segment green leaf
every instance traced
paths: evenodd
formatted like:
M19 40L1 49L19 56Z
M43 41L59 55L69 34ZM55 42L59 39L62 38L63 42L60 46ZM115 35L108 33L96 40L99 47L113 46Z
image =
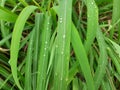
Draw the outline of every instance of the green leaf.
M43 27L39 27L41 28L40 40L38 41L41 41L40 46L40 51L38 63L38 68L37 83L37 90L47 90L46 86L47 76L47 69L49 54L49 47L50 43L51 31L51 26L52 24L51 19L51 15L50 15L47 13L45 13L45 15ZM39 22L38 24L40 24Z
M104 37L102 33L100 27L97 31L97 35L96 35L98 42L98 43L100 50L100 56L98 62L98 68L97 66L96 71L94 77L94 78L96 90L100 87L101 84L106 71L107 59L106 45L105 40L104 42Z
M20 43L20 37L21 39L23 29L27 19L30 15L37 7L33 6L29 6L23 9L23 10L18 17L15 24L12 36L11 46L10 53L10 63L9 61L11 68L13 77L15 81L17 86L18 86L20 90L22 90L22 89L18 80L17 73L17 62L19 49Z
M31 72L32 68L32 61L33 57L32 59L33 55L32 53L33 51L33 44L35 32L35 29L33 29L29 42L27 53L27 55L25 61L26 61L25 64L25 72L26 70L25 75L25 90L32 90L31 83L32 85L32 70Z
M92 43L93 43L94 39L95 38L98 27L98 9L96 5L94 0L85 0L87 7L87 33L86 37L85 46L86 52L88 52L90 48Z
M71 30L71 22L72 6L72 0L60 0L59 3L58 10L57 8L58 12L57 10L58 14L58 28L56 40L55 44L56 44L55 54L54 65L55 69L54 70L54 77L53 86L53 90L67 90L68 75L69 71L68 73L69 66L70 52L70 46Z
M95 90L93 78L91 72L90 67L87 56L85 49L81 40L78 32L75 26L74 25L73 23L72 26L71 36L72 34L71 39L72 45L75 52L75 54L77 58L77 60L78 60L82 71L84 75L86 81L87 87L88 90Z
M4 8L0 6L0 20L8 21L11 22L15 22L17 18L17 15L11 12L11 11Z
M34 43L34 51L33 55L34 53L33 58L33 63L32 61L33 65L33 73L36 73L38 69L38 65L39 55L40 51L39 53L40 48L39 50L40 46L41 42L40 44L41 38L40 37L41 31L43 28L42 29L44 22L43 24L44 20L44 13L36 13L35 16L35 33L34 40L35 38ZM37 74L33 74L33 82L32 80L33 85L33 89L36 89L37 83Z

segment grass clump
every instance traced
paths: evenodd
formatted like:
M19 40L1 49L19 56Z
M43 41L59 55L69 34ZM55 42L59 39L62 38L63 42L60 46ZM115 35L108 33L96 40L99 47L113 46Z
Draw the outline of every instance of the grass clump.
M120 80L120 48L119 44L120 38L119 24L120 24L119 0L17 0L1 0L0 3L0 90L62 90L119 90Z

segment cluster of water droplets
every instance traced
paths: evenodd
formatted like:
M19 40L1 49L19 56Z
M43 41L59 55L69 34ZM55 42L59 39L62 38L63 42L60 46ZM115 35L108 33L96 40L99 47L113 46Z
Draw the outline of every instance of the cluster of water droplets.
M48 42L46 40L45 42L45 46L44 50L46 51L48 47L47 46ZM50 21L49 23L48 21L47 26L47 32L49 29ZM45 57L47 55L44 54L43 56Z
M61 16L59 19L60 24L61 23L63 22L63 18Z
M45 45L44 51L45 50L46 51L47 50L47 46L48 42L46 40ZM43 56L45 57L45 55L46 57L45 52Z

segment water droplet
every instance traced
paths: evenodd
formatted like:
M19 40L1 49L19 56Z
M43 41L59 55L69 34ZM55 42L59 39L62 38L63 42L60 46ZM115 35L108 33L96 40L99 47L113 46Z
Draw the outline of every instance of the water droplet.
M62 81L62 79L63 81L62 76L60 80Z
M45 44L49 43L47 42L46 40Z
M9 59L8 63L10 64L11 62Z
M90 18L90 15L88 15L88 18Z
M68 81L68 78L66 78L66 81Z
M58 45L56 45L56 48L58 48Z
M60 23L62 23L62 21L63 21L61 17L60 18Z
M57 76L57 73L55 73L55 76Z
M112 26L112 25L110 25L109 27L111 30Z
M45 57L47 55L44 54L43 56Z
M43 48L46 50L48 48Z
M48 21L48 26L50 24Z
M63 50L61 53L62 54L64 54Z
M93 5L95 3L92 2L91 4Z
M63 35L63 38L65 38L65 35Z

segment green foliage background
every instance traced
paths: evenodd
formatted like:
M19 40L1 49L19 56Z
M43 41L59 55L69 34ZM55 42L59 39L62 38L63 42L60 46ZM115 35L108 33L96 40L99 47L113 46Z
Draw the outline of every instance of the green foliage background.
M120 0L0 0L0 90L119 90L120 88L120 45L119 47L120 41Z

